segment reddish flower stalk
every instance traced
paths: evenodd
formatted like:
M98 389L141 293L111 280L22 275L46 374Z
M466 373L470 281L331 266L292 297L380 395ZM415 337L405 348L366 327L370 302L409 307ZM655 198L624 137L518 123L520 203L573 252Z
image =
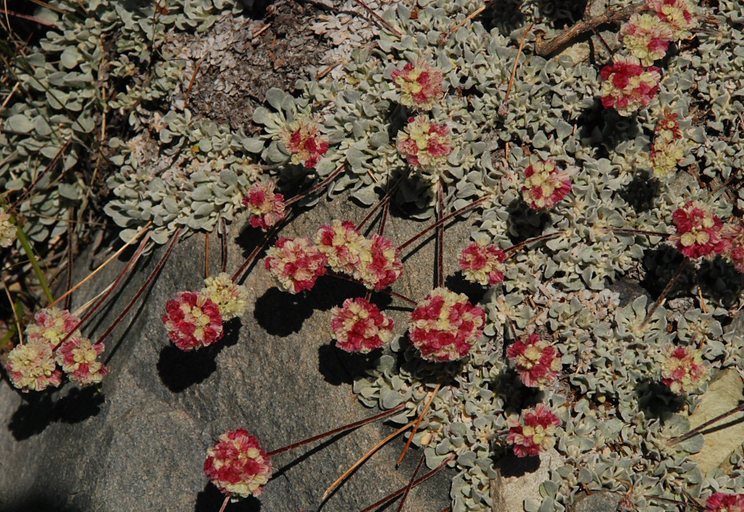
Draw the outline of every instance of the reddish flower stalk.
M406 492L406 490L409 486L407 485L390 494L373 504L360 511L361 512L371 512L377 510L393 501ZM452 456L446 459L438 466L434 469L426 473L419 478L413 481L413 482L410 486L410 490L414 488L428 480L443 470L452 459Z
M397 509L397 512L401 512L402 511L415 479L425 459L425 455L422 454L406 487L404 493Z
M378 290L378 291L400 299L413 305L417 305L417 302L409 297L406 296L388 289ZM333 272L329 272L325 275L335 278L351 282L357 284L362 285L359 281L344 275Z
M360 231L366 223L371 219L380 208L388 204L394 192L396 191L404 176L399 176L388 188L386 192L376 205L372 207L365 217L358 223L357 227Z
M96 344L100 343L107 338L124 318L141 297L150 285L160 273L165 264L168 260L180 237L181 232L179 227L175 232L164 254L158 262L155 268L130 301L112 323L97 340Z
M406 404L400 404L394 408L380 413L362 420L345 425L311 437L271 451L267 453L267 456L272 457L322 439L331 436L352 430L373 422L393 415L404 408Z
M150 236L149 231L141 241L138 248L130 260L119 273L110 287L106 291L81 318L77 325L67 333L65 337L60 341L60 345L64 343L94 315L99 310L112 294L119 286L126 276L128 276L138 261L148 244Z
M342 164L328 176L318 183L306 191L298 194L287 200L284 205L285 209L290 207L290 206L303 200L309 196L322 189L326 186L344 171L344 165Z
M549 240L555 238L565 233L563 231L559 231L527 239L512 246L503 250L508 254L507 258L517 253L527 245L538 242Z
M635 234L651 236L668 237L671 235L668 233L654 231L633 229L629 228L612 228L611 230L614 232L628 234Z
M427 413L434 399L441 388L441 384L437 384L426 403L421 413L418 417L412 429L409 437L396 463L396 466L400 466L404 459L419 427L421 422Z
M666 298L682 274L686 267L688 259L684 259L675 272L675 273L662 291L660 295L649 311L641 325L641 329L645 327L651 319L654 313Z
M444 228L443 224L439 223L436 229L437 237L437 287L444 287L444 267L443 263L444 253ZM444 190L443 185L441 182L437 189L437 201L436 216L438 221L440 220L444 212Z
M401 251L415 242L428 233L435 229L440 225L443 225L453 218L474 209L491 198L489 195L482 197L463 207L455 211L443 216L437 221L420 232L398 246L398 250Z
M682 442L692 437L701 432L708 427L725 419L739 412L744 412L744 403L741 403L736 407L709 420L701 424L682 435L671 439L669 443L670 445L674 445L680 442Z
M231 278L233 282L237 283L242 280L245 272L254 262L258 256L277 232L283 227L283 222L275 226L268 232L264 236L261 242L253 249L244 262L233 274Z

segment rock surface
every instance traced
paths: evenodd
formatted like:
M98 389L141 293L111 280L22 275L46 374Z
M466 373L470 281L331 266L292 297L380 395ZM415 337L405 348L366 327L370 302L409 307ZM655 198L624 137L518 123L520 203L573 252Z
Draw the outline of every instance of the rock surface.
M258 436L269 450L373 414L356 401L349 384L357 372L330 343L330 307L364 291L352 284L324 277L307 297L288 295L278 290L260 262L245 280L251 292L251 305L241 321L217 346L183 354L169 343L161 318L165 303L178 291L202 287L204 241L201 234L180 242L152 288L105 345L111 371L98 394L68 386L50 398L37 399L14 392L5 381L0 384L0 454L0 512L179 511L218 512L222 496L208 483L201 470L206 450L221 432L243 426ZM393 430L379 422L329 442L282 455L275 460L276 475L260 498L229 506L228 511L295 512L318 509L324 489L370 447ZM393 466L404 441L396 440L370 460L321 508L327 512L359 510L406 484L419 455L415 450L399 470ZM406 272L395 289L413 298L423 297L433 284L433 244L431 240L405 262ZM361 219L366 212L341 199L328 203L323 202L293 222L283 234L308 236L331 218ZM411 493L405 510L427 512L442 510L448 504L449 475L442 474ZM103 331L136 291L157 262L162 249L138 266L112 307L94 319L95 331L84 329L86 336ZM112 281L121 264L113 264L75 295L74 310ZM446 270L454 273L456 250L467 238L466 222L447 230ZM417 232L424 224L392 217L386 235L399 243ZM230 243L228 272L240 266L244 251L234 244L237 228ZM407 311L394 311L399 331L404 329ZM239 235L240 240L254 243L258 233L251 230ZM219 262L219 244L212 242L211 263ZM77 279L86 274L82 258Z

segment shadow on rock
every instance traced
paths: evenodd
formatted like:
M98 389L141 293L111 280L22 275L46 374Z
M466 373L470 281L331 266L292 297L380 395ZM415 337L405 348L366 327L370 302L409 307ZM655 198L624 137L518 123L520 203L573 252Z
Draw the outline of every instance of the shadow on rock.
M281 337L285 337L300 331L305 320L309 318L315 310L326 310L342 304L345 298L363 296L366 291L364 287L358 284L329 276L320 277L311 291L294 294L282 291L275 287L268 290L255 303L254 316L259 325L269 334Z
M517 243L530 238L535 237L540 235L550 220L550 214L543 211L537 211L531 208L520 198L513 201L508 205L507 209L509 216L508 220L509 230L509 234L513 242Z
M3 502L0 506L0 512L82 512L82 510L71 506L63 505L65 498L61 496L39 496L37 494L32 497L24 498L10 502Z
M483 298L486 292L486 288L478 284L466 280L460 271L446 278L445 284L448 289L456 293L461 293L466 295L471 303L478 304Z
M214 512L220 509L225 497L214 485L208 483L202 492L198 492L194 512ZM251 497L246 499L241 499L228 505L229 512L260 512L261 508L261 503L256 497Z
M222 339L211 346L192 351L184 351L171 344L168 345L161 350L157 365L158 373L162 382L170 391L178 393L184 391L189 387L204 381L217 369L216 356L225 348L237 344L241 323L237 318L224 323L224 329L225 333Z
M97 415L100 411L101 407L105 400L98 387L93 386L81 389L72 387L67 394L59 398L54 398L54 392L31 395L23 395L24 400L12 416L8 426L14 438L19 441L25 440L41 433L54 422L71 423L79 423Z
M648 380L643 380L636 385L636 392L639 403L639 407L648 417L657 418L663 421L672 417L676 412L680 411L685 402L684 398L674 393L664 384L656 381Z
M539 456L517 457L510 449L506 454L497 461L495 465L500 471L502 476L506 478L515 477L521 477L527 474L536 472L540 466L540 460Z
M318 362L319 370L326 382L336 386L342 384L351 384L356 380L366 375L368 371L375 367L379 358L379 349L369 354L350 353L342 350L330 344L326 345L322 345L318 350Z

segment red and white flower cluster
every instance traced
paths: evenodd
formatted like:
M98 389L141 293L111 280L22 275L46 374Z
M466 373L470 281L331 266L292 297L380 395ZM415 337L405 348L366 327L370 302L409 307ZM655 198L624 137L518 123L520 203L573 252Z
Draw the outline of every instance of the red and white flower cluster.
M326 273L327 256L307 238L289 238L281 237L274 246L267 251L267 256L265 260L265 266L278 281L282 289L293 294L312 289L318 278Z
M400 259L399 252L390 240L378 234L373 234L371 238L367 238L360 234L352 222L335 220L329 225L322 226L316 234L315 241L319 249L327 258L327 262L333 271L345 274L356 279L369 289L379 291L384 289L391 285L400 277L403 267Z
M329 140L320 133L320 127L318 123L305 117L291 122L286 126L282 133L282 141L289 152L291 156L291 162L296 165L303 165L305 168L312 169L316 167L321 157L326 154L329 148Z
M266 230L274 226L285 217L285 207L284 196L280 193L275 192L275 183L272 181L258 181L251 186L243 200L243 205L247 208L249 215L249 222L252 227Z
M694 4L688 0L647 0L647 8L653 12L674 31L672 39L679 40L689 37L689 32L695 25Z
M506 259L507 255L504 251L491 244L472 242L462 250L459 259L459 266L465 279L471 282L479 284L484 286L489 285L494 285L503 282L504 278L504 267L503 263Z
M6 356L5 367L14 386L24 391L41 391L49 387L57 387L62 383L63 371L71 381L83 386L100 383L109 370L97 359L105 348L102 343L95 344L83 336L77 328L80 324L80 320L68 311L55 308L46 308L36 313L33 322L26 329L26 342L15 346Z
M223 318L217 304L205 294L200 292L185 291L177 294L176 298L166 302L166 312L162 319L166 327L170 340L181 350L188 351L208 346L220 340L223 335Z
M717 492L709 497L706 501L705 512L744 512L744 494L732 494Z
M677 346L672 346L669 350L662 364L662 382L673 392L679 394L686 394L700 387L709 374L706 366L699 351L689 347Z
M661 70L656 66L643 67L638 59L631 57L622 59L618 59L612 64L607 65L601 69L600 76L602 80L601 100L604 108L614 108L622 115L631 115L641 108L648 106L659 91L659 85L661 78Z
M642 65L649 66L666 55L670 44L674 38L672 27L655 14L647 13L635 13L621 29L621 33L624 45L631 55L639 60Z
M259 496L272 474L272 467L270 458L260 445L258 439L250 434L244 429L238 429L223 434L218 438L218 442L212 447L208 449L204 467L204 472L211 482L222 492L227 495L242 497Z
M724 256L733 264L737 271L744 274L744 221L740 221L736 224L730 224L725 226L723 235L725 239L727 247Z
M554 383L557 379L562 368L559 352L555 346L544 340L537 334L531 334L517 340L507 348L507 356L516 369L522 383L526 386L536 388L544 388Z
M686 257L693 259L724 253L728 245L726 239L722 236L723 224L722 220L705 206L694 201L689 201L686 205L676 210L672 216L676 229L676 233L670 236L670 241L676 243L677 249Z
M337 347L347 352L355 352L365 354L382 347L391 341L393 334L394 322L375 305L364 299L359 298L355 299L346 299L341 308L336 307L332 309L332 328Z
M672 173L685 156L685 149L681 130L678 119L678 114L674 113L666 113L658 122L656 126L651 152L651 157L653 172L655 176L664 177Z
M562 424L560 420L545 404L538 404L535 408L522 411L519 420L513 417L509 419L509 432L507 436L507 443L512 446L514 453L517 457L537 456L542 452L554 446L555 442L556 429Z
M433 289L426 298L418 303L412 314L409 329L410 338L413 344L420 352L423 359L438 362L444 362L458 360L466 356L480 335L485 321L485 313L482 308L472 305L464 294L458 294L442 287Z
M449 128L444 124L433 123L427 116L422 115L409 118L407 126L399 132L397 140L397 149L411 167L421 171L433 171L442 167L453 148Z
M524 169L525 178L522 190L524 200L532 209L550 209L566 197L572 188L571 178L568 173L559 169L552 160L532 160L534 161Z
M431 110L436 102L444 96L443 77L442 71L421 60L414 63L406 63L402 69L397 69L392 72L392 79L400 94L400 101L402 105L425 111Z

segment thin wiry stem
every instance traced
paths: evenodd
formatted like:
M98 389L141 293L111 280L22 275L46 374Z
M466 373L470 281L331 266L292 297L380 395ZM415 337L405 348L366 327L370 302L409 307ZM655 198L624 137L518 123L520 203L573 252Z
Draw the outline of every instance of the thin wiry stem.
M665 287L656 301L648 312L641 325L641 329L647 325L660 305L663 303L667 296L671 291L673 287L681 276L687 265L687 259L684 259L678 267L674 274Z
M426 455L422 454L406 487L396 512L402 512L404 505L412 487L416 477L419 471L422 466Z
M345 425L325 432L302 440L266 453L270 458L280 454L322 439L351 430L355 429L378 420L391 416L403 409L406 404L402 404L392 409L380 413L362 420Z
M301 201L325 187L344 171L345 168L343 164L342 164L328 176L318 183L306 191L298 194L285 202L285 209Z
M421 422L427 413L435 397L441 388L441 384L438 384L431 393L421 413L416 420L409 437L396 463L396 466L400 466L404 459L416 434Z
M708 427L733 415L739 412L744 412L744 402L740 404L740 405L705 422L692 429L683 435L674 438L670 440L669 444L673 445L686 440L703 431Z
M222 503L221 508L220 506L219 512L224 512L226 509L230 501L231 496L229 495L227 495Z
M170 256L176 244L180 237L180 227L174 234L172 239L167 248L165 253L158 263L153 271L148 277L143 284L122 311L98 339L96 343L100 343L108 337L128 313L144 293L150 285L159 274Z
M353 464L335 481L326 489L322 497L322 501L326 501L329 496L350 476L373 455L388 443L408 429L414 424L415 420L414 420L396 430L377 443Z
M437 287L443 287L444 283L444 264L443 260L444 256L444 228L443 224L439 223L436 229L437 247L437 269ZM437 189L437 204L436 213L437 221L439 221L443 215L444 211L444 187L442 183L440 183Z

